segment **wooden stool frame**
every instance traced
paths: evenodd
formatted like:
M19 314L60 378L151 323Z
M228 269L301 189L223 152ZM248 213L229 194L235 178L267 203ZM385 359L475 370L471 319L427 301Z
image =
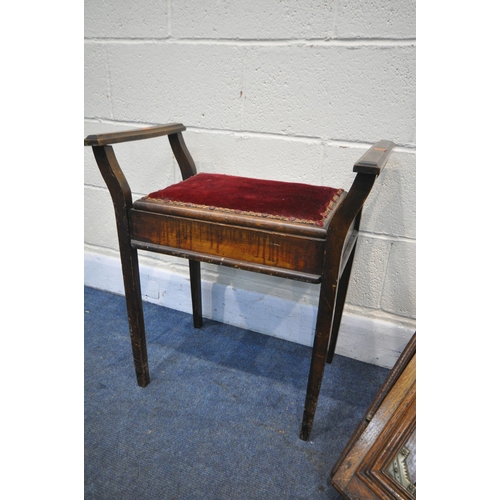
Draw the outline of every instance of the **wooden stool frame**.
M300 439L309 440L326 362L331 364L334 354L355 252L363 205L394 147L391 141L379 141L368 150L353 167L357 174L349 191L343 193L341 201L325 222L325 227L317 227L290 222L265 220L236 214L225 214L181 207L172 207L163 211L152 208L140 200L133 203L130 188L114 154L112 144L157 137L167 135L184 181L196 173L196 167L181 134L187 128L179 123L114 133L90 135L83 141L85 145L92 146L95 159L112 198L116 220L133 357L138 385L144 388L150 382L137 250L141 249L190 259L189 264L194 328L202 327L202 308L200 262L208 262L320 285L319 301L313 348ZM296 259L288 263L286 267L278 267L253 261L239 252L238 241L234 241L234 250L230 258L219 255L200 240L188 249L183 244L173 245L170 237L167 246L159 234L167 232L174 223L177 230L196 231L208 228L226 241L230 234L269 234L283 245L306 245L305 255L309 255L307 245L314 247L316 257L305 257L298 264Z

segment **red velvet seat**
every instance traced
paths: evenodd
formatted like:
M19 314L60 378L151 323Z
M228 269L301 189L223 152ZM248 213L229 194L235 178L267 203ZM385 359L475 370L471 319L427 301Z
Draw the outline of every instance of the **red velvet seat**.
M341 189L306 184L255 179L228 175L199 173L182 137L185 127L180 123L116 133L88 136L83 143L92 146L97 163L110 192L115 210L133 355L138 384L143 387L150 383L137 253L139 249L187 258L189 262L194 327L202 327L202 311L200 262L208 262L291 279L320 284L318 311L310 371L300 437L307 441L311 431L325 366L333 358L354 256L363 205L394 146L391 141L380 141L369 149L355 165L356 178L348 192ZM155 137L167 135L183 177L183 182L158 190L132 203L130 188L114 154L111 144Z
M325 220L333 209L343 190L299 183L282 182L226 175L199 173L181 182L150 194L141 200L150 202L211 210L227 213L256 216L270 219L318 225L323 228Z

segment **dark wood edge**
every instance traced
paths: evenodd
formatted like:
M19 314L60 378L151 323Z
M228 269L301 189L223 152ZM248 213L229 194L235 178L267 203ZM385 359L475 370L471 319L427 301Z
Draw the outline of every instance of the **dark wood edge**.
M342 255L341 263L340 265L339 276L342 276L344 269L356 243L357 243L359 231L356 229L354 229L354 222L346 235Z
M339 467L343 462L355 443L359 438L371 421L374 415L393 386L401 374L406 368L416 352L416 332L415 332L398 359L396 363L381 387L367 411L353 434L344 449L334 466L331 472L331 476L332 480Z
M197 171L195 163L185 143L180 131L177 133L169 134L168 138L173 152L179 166L183 180L185 180L191 176L196 175Z
M134 248L183 258L191 260L221 265L234 268L275 276L308 283L320 283L321 279L320 275L305 273L272 266L261 265L235 259L215 256L208 254L187 250L164 246L138 240L132 239L131 244Z
M119 132L89 135L84 140L84 146L100 146L131 141L146 139L178 133L187 129L182 123L171 123L171 124L135 129Z
M353 168L353 171L359 173L364 173L378 175L380 174L395 146L393 142L386 140L381 140L374 144L356 163Z
M132 206L132 199L131 190L126 178L118 163L117 159L111 146L103 146L101 147L93 147L93 151L96 162L103 178L107 186L117 213L121 219L126 220L126 213Z
M371 406L365 415L364 419L367 423L370 422L373 416L380 406L383 400L401 374L406 368L408 364L416 352L416 334L415 332L401 354L378 393Z

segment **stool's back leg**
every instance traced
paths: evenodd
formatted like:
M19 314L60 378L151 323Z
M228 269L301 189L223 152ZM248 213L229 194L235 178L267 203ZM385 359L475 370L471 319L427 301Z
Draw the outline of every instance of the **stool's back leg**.
M179 132L168 136L171 147L180 169L183 180L185 180L197 173L196 166L194 161L186 145L181 132ZM201 285L200 263L198 261L190 260L189 261L191 292L194 328L200 328L202 325L202 308Z
M202 304L201 285L201 281L200 262L192 260L189 260L190 278L191 293L193 314L193 323L195 328L200 328L202 325Z
M343 270L340 278L338 291L336 300L335 309L331 335L326 362L330 364L332 362L336 346L341 322L343 314L344 307L349 285L351 272L357 245L357 236L360 226L362 212L362 208L361 208L355 218L353 226L355 237L355 241Z
M345 301L348 289L349 281L356 248L356 244L354 244L351 253L343 271L339 284L336 300L334 316L330 341L326 362L330 364L332 362L335 350L344 308Z

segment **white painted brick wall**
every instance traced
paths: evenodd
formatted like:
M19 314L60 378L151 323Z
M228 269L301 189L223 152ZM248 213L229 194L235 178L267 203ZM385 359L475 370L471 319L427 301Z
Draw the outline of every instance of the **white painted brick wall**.
M172 36L179 38L208 39L271 39L324 38L333 35L333 28L334 2L321 0L310 0L306 2L298 0L282 1L255 0L251 2L247 0L237 0L233 1L201 2L187 1L189 2L176 1L172 2Z
M416 311L415 272L416 223L415 70L415 1L379 0L231 0L204 1L198 0L85 0L85 134L179 121L188 127L184 137L199 170L335 186L348 188L353 180L352 165L372 143L380 139L391 139L398 145L367 201L346 310L352 314L414 328ZM131 185L135 198L181 179L166 138L115 146L116 152ZM117 258L117 241L111 201L89 148L85 152L85 250ZM311 305L317 304L317 287L204 264L204 280ZM154 268L187 275L186 261L157 255L141 258Z

